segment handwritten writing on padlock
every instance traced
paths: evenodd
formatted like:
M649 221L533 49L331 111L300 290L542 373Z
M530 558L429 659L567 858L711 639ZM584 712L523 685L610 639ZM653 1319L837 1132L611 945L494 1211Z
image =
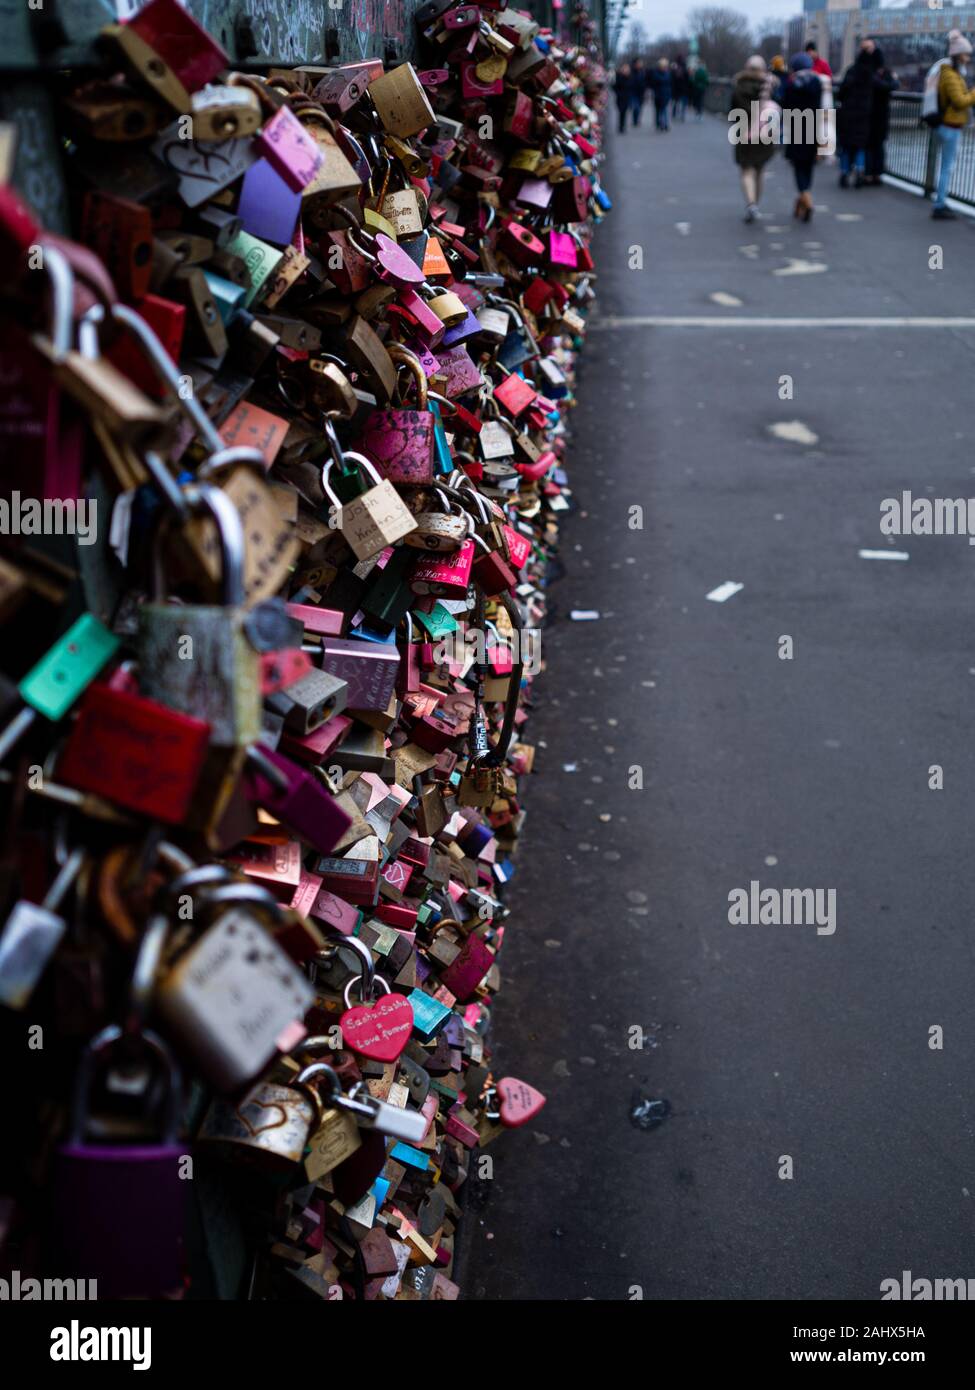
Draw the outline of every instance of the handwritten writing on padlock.
M376 983L386 991L385 997L374 1003L366 1002L359 1006L348 1008L339 1021L343 1038L349 1048L360 1055L375 1060L387 1062L395 1061L405 1049L414 1025L413 1009L407 999L391 993L386 982L377 978ZM353 979L346 988L346 1003L348 1004Z

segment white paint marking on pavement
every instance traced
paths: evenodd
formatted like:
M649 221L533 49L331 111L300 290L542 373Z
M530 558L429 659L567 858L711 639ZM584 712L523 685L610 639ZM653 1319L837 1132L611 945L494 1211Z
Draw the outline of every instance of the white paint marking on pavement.
M770 249L776 251L782 250L784 244L779 242L774 243L770 243Z
M646 327L713 328L848 329L917 329L930 330L975 328L975 317L896 316L886 317L752 317L638 315L634 316L601 316L590 321L589 332Z
M690 222L683 221L675 223L675 226L679 233L684 236L688 236L690 234L691 226Z
M773 234L777 234L782 232L785 230L784 226L778 225L771 225L763 229L766 233Z
M739 251L748 258L755 259L759 255L760 247L756 244L751 244L738 247Z
M732 596L743 589L744 584L729 580L723 583L711 591L706 595L706 599L714 602L723 603Z
M860 549L858 553L859 558L877 560L884 560L905 561L909 561L909 552L886 550Z
M571 610L570 617L572 621L592 621L599 620L601 614L596 610Z
M719 291L711 294L709 297L712 302L730 307L742 307L743 301L735 296L723 291Z
M811 446L818 442L818 437L809 427L799 420L777 422L768 426L769 432L779 439Z
M813 274L826 271L828 267L823 264L800 258L789 258L786 266L772 271L773 276L792 276Z
M838 213L834 215L836 221L853 222L863 220L862 214L848 213Z

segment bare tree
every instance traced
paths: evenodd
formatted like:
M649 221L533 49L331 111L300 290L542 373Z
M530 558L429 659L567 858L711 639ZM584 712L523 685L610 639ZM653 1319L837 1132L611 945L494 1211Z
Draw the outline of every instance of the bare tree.
M631 62L637 58L644 58L648 48L648 39L646 27L641 21L635 20L630 23L625 42L625 59Z
M776 53L785 56L785 41L786 21L778 19L768 19L761 22L757 30L755 52L761 54L768 62Z
M688 30L697 38L699 55L711 74L718 76L731 76L740 69L752 50L751 34L746 16L730 8L704 6L692 10L688 17Z
M672 60L679 55L687 56L689 46L689 41L687 37L670 34L662 34L651 43L649 51L650 58L654 61L662 57Z

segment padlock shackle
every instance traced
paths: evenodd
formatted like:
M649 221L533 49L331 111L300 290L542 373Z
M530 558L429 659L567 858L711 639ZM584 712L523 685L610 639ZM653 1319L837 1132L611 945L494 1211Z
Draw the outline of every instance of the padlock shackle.
M173 397L179 410L189 419L212 453L220 452L226 445L194 394L184 397L180 391L181 381L177 367L154 331L142 316L125 304L116 301L110 308L111 318L133 334L144 357ZM84 317L98 325L103 321L104 313L102 306L96 304Z
M123 1026L126 1036L135 1037L144 1034L146 1022L154 995L160 965L169 931L169 921L165 913L159 912L150 916L139 942L128 991L128 1008Z
M362 466L378 488L382 484L382 480L371 461L362 454L355 451L347 450L342 454L343 460L352 459ZM329 480L329 476L334 460L328 459L323 466L321 476L321 483L322 489L328 499L341 511L343 505L331 487Z
M56 360L61 360L71 348L73 340L75 276L68 257L57 246L43 246L42 265L52 289L52 330L50 340Z
M266 459L260 450L244 445L224 447L207 457L197 468L197 478L201 481L209 481L216 473L238 465L252 466L257 469L261 478L265 477L267 470Z
M144 1044L166 1068L167 1086L162 1129L162 1143L171 1144L176 1140L181 1104L181 1079L179 1070L169 1048L154 1031L145 1028L137 1035L129 1035L118 1025L112 1024L101 1030L82 1051L74 1086L68 1142L73 1145L83 1145L86 1131L87 1109L96 1064L101 1054L123 1041L130 1046L135 1037Z
M387 348L388 355L397 367L397 375L399 367L405 367L414 378L417 392L417 409L426 411L428 403L428 385L427 378L419 358L411 350L400 344L390 344ZM405 405L405 398L400 391L400 402Z
M207 512L216 525L221 551L222 589L221 600L224 607L241 607L245 600L245 580L244 576L245 542L242 520L231 498L219 488L205 482L198 484L192 484L183 490L183 496L191 513ZM170 518L162 514L157 523L153 546L153 602L161 601L164 591L161 549L163 533Z

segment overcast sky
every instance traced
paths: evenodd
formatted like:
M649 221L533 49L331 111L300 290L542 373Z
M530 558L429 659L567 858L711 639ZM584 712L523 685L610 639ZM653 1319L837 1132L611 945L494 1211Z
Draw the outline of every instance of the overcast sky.
M724 4L746 15L752 27L767 18L790 19L802 11L801 0L629 0L628 17L644 24L651 39L665 33L680 34L684 29L684 22L689 11L703 4Z

